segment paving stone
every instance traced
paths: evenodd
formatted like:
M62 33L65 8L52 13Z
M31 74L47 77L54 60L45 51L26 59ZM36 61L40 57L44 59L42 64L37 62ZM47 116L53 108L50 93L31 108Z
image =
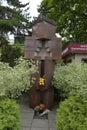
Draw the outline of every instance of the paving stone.
M37 127L39 128L31 128L31 130L50 130L47 128L41 128Z
M40 127L46 129L44 128L48 128L48 120L46 119L34 119L32 122L32 127L35 128L35 127L38 128Z
M48 115L48 119L36 119L32 118L34 117L34 110L28 107L30 106L26 105L20 105L20 109L21 115L20 114L21 122L21 130L57 130L56 127L55 121L56 115L56 111L54 110L49 112Z
M48 120L56 120L56 117L54 116L48 116Z
M30 108L28 107L30 106L20 105L20 111L23 112L33 112L34 114L34 110Z
M32 121L33 120L21 119L21 126L24 127L31 127Z
M49 127L51 128L55 128L56 126L56 124L54 120L50 120L49 123Z
M22 127L21 130L31 130L31 128L27 127Z
M55 128L51 128L48 130L58 130Z
M48 115L48 119L51 120L55 120L56 116L56 114L49 112Z
M30 113L24 112L23 113L22 111L21 116L22 119L27 118L32 120L34 115L35 114L28 112Z

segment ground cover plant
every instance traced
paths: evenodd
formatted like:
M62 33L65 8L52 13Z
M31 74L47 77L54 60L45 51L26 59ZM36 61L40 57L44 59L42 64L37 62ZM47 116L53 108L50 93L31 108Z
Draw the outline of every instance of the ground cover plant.
M20 128L20 115L19 108L15 100L6 98L7 97L0 97L0 130L19 130Z

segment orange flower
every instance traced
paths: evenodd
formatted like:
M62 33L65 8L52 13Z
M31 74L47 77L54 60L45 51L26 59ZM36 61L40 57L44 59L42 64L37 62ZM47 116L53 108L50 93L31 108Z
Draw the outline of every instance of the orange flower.
M42 108L42 110L45 110L45 105L44 104L40 104L40 108Z

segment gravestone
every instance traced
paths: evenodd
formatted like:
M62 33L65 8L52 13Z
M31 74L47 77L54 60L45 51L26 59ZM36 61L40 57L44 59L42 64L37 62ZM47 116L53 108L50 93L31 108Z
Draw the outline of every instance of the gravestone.
M30 37L26 37L25 42L25 58L28 59L33 59L35 61L39 60L38 71L40 72L33 75L36 79L30 90L29 99L29 103L31 108L35 108L38 105L42 103L45 104L46 108L51 109L53 108L54 102L54 90L52 85L52 81L55 64L55 61L61 60L61 38L56 37L55 32L56 26L54 21L49 19L45 17L44 17L37 19L34 23L32 29L32 36ZM45 81L44 88L42 89L40 88L39 81L40 77L44 77Z

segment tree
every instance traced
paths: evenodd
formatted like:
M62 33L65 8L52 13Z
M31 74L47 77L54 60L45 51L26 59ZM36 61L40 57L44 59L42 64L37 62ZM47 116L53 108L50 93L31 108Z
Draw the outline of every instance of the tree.
M16 62L15 62L19 57L23 56L24 51L23 53L23 47L19 45L11 46L13 45L6 45L2 47L1 52L1 61L7 63L9 63L9 67L10 65L12 67L16 65Z
M87 0L72 0L74 1L70 0L64 0L63 2L60 0L43 0L41 3L41 4L38 10L41 13L39 14L43 14L55 20L57 25L57 29L56 30L63 38L64 44L65 42L64 46L68 43L72 42L76 42L87 43L87 35L86 37L87 31ZM45 11L47 13L44 13L44 9Z
M3 0L8 3L5 6L3 5L3 1L0 2L0 41L3 41L8 39L8 33L11 33L15 35L21 33L19 34L23 33L21 34L29 33L30 24L29 20L30 16L28 15L30 15L28 11L29 9L29 3L23 4L18 0L12 1L14 0Z

